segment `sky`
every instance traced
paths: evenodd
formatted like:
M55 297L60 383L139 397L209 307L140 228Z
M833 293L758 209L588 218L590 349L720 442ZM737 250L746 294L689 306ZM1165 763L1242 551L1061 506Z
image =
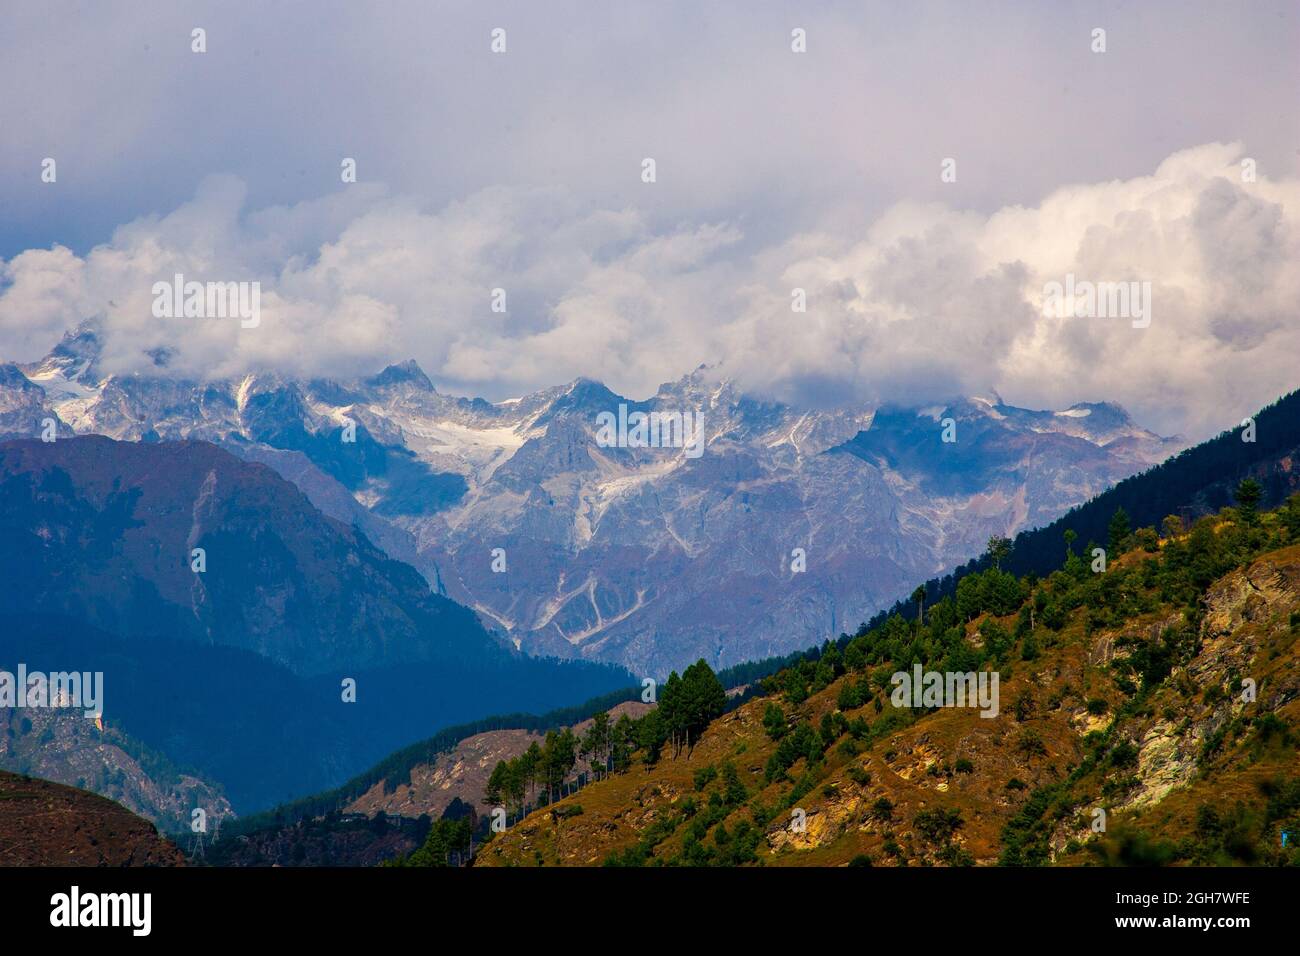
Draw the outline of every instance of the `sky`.
M704 363L760 396L823 406L862 401L922 402L995 391L1013 405L1061 408L1078 401L1117 401L1157 432L1204 439L1300 384L1300 5L1293 3L515 3L16 3L7 4L0 55L0 360L32 361L83 319L101 324L107 372L157 371L150 356L170 349L169 373L201 378L261 370L347 378L414 356L442 391L500 399L587 376L638 399ZM259 281L263 318L255 329L221 319L154 318L152 285L179 272L196 281ZM1125 318L1044 315L1044 288L1070 275L1089 281L1150 283L1150 324L1140 329ZM341 181L343 159L356 160L357 182ZM505 312L492 311L493 289L505 289ZM193 52L193 29L205 30L206 52ZM492 52L493 30L505 30L505 52ZM644 159L655 160L655 182L643 182ZM792 311L794 290L803 289L807 311ZM44 160L55 160L55 181L42 181ZM806 36L806 52L792 51L793 30Z

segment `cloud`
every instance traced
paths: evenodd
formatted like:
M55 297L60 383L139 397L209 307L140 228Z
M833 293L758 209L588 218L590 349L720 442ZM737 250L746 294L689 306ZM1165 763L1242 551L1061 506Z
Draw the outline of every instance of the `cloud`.
M31 360L80 319L96 317L104 327L106 372L148 371L152 349L170 347L172 373L202 378L267 368L294 375L351 376L413 355L444 390L499 398L589 375L638 398L704 362L760 395L824 404L855 400L923 401L995 390L1016 403L1058 408L1080 400L1119 400L1152 426L1201 438L1300 384L1292 359L1300 352L1300 241L1296 240L1300 187L1294 179L1242 182L1239 144L1210 144L1172 154L1148 177L1060 187L1034 206L1012 206L985 214L934 203L898 203L860 230L838 219L755 249L737 222L683 222L658 229L637 208L594 208L565 188L493 186L436 209L416 198L362 186L296 204L249 210L244 184L230 176L205 179L193 198L167 214L137 218L81 257L61 247L23 252L0 265L0 356ZM177 273L198 281L260 281L262 323L244 330L235 319L154 318L151 287ZM1151 282L1154 321L1144 330L1121 318L1046 318L1041 308L1044 285L1073 273L1079 280ZM793 289L806 291L807 313L791 311ZM506 312L492 311L493 289L506 292Z
M723 367L748 384L796 395L804 382L823 392L829 375L861 398L936 397L995 389L1009 401L1053 408L1088 398L1121 401L1151 425L1200 438L1239 423L1241 417L1300 384L1292 359L1300 348L1300 241L1297 237L1300 185L1295 180L1242 182L1239 144L1210 144L1170 155L1149 177L1059 188L1034 207L1009 207L985 216L934 206L899 205L887 211L860 241L824 242L783 267L783 284L768 283L731 326L731 346ZM1146 330L1116 318L1050 319L1041 312L1044 285L1073 273L1080 281L1151 282L1154 319ZM807 286L810 316L790 316L785 285ZM766 256L765 268L775 272L780 252Z
M493 186L559 187L608 210L636 206L656 233L681 221L741 222L749 241L767 245L813 227L836 210L877 215L901 197L991 211L1012 203L1034 203L1062 183L1128 178L1152 167L1178 145L1226 138L1248 142L1264 168L1294 170L1300 18L1290 0L1256 0L1246 8L1207 0L1149 0L1105 5L926 3L701 4L692 0L661 0L652 6L579 2L385 0L381 14L370 4L325 0L312 4L47 0L11 6L0 39L0 209L0 258L58 241L84 254L116 225L187 202L203 175L228 172L246 183L252 208L298 203L339 187L340 160L355 157L361 183L382 183L434 210ZM659 160L659 183L648 192L637 177L643 156ZM939 182L939 162L946 156L958 160L958 186ZM39 181L44 157L58 159L58 185ZM509 53L490 52L490 30L508 30ZM1108 52L1094 55L1090 37L1097 26L1107 29ZM191 53L191 29L207 30L207 53ZM807 53L791 52L791 29L806 29Z

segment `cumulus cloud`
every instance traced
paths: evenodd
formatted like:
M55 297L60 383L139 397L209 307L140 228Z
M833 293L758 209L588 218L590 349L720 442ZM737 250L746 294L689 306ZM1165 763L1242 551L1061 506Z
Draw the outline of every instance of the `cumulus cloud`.
M1296 239L1300 188L1295 180L1243 182L1240 144L1210 144L1171 155L1149 177L1059 188L1034 207L1010 207L985 216L934 206L894 206L859 240L825 244L785 266L782 285L808 285L811 317L807 322L792 321L782 288L772 288L732 323L732 346L723 364L754 385L795 389L806 380L821 388L828 373L869 397L886 398L902 393L935 397L995 389L1011 401L1055 407L1083 399L1120 400L1150 424L1200 437L1233 425L1245 414L1300 384L1292 359L1300 348L1300 248ZM1151 282L1153 322L1143 330L1119 318L1055 318L1042 315L1043 286L1072 274L1080 281Z
M1300 383L1292 366L1300 348L1300 242L1296 239L1300 186L1295 180L1242 181L1239 144L1210 144L1172 154L1147 177L1057 188L1034 206L1012 206L987 214L934 203L897 203L860 229L838 219L755 249L738 222L683 220L670 229L657 227L635 208L595 208L563 188L493 187L440 207L364 185L293 205L249 210L243 183L229 176L206 179L192 199L167 214L136 219L81 257L62 247L25 251L0 264L0 356L31 360L82 318L97 318L105 332L105 372L152 370L151 350L170 348L173 373L202 378L265 368L296 375L349 376L413 355L444 390L499 398L589 375L638 398L704 362L758 394L825 405L854 400L923 401L996 390L1015 403L1060 407L1079 400L1119 400L1149 425L1198 437L1213 433ZM253 330L235 320L153 317L151 286L177 273L198 281L260 281L263 321ZM1121 318L1059 318L1042 314L1043 286L1073 273L1079 280L1151 282L1153 321L1142 330ZM790 308L795 288L807 292L807 313ZM506 292L506 312L492 311L492 289Z

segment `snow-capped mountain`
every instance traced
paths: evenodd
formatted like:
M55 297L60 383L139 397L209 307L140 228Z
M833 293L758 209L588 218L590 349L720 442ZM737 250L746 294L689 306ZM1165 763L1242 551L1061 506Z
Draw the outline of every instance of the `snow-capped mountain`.
M396 557L416 563L437 590L476 609L529 653L617 661L640 673L660 675L702 656L717 666L802 648L855 626L910 587L979 553L990 536L1045 523L1117 481L1179 451L1183 443L1145 431L1113 404L1080 404L1061 411L1033 411L1006 405L998 397L960 399L929 408L851 406L827 412L756 400L702 368L638 403L585 379L501 403L442 395L413 361L358 381L293 381L262 374L200 384L168 378L162 354L157 375L101 376L95 330L83 325L37 364L0 367L0 437L32 437L50 411L72 431L132 440L206 439L267 464L300 486L320 509L356 525ZM699 457L682 447L630 447L610 440L609 421L634 427L638 413L700 421L703 443Z

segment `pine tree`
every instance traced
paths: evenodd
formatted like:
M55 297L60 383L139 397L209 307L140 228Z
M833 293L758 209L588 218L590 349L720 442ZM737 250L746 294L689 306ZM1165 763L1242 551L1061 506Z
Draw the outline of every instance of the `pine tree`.
M540 767L543 780L546 784L548 801L558 799L566 777L572 769L576 760L577 740L570 728L559 731L551 730L547 732L541 751Z
M986 550L995 568L1000 569L1001 562L1009 556L1013 547L1011 539L995 534L988 539Z
M605 770L610 749L611 727L608 712L600 712L593 717L591 726L581 742L581 755L590 758L592 766L599 778L600 771Z
M787 717L779 703L771 702L765 708L763 719L764 728L770 739L778 741L785 736L788 731Z
M536 794L536 786L542 763L542 752L537 742L533 741L527 750L520 758L520 780L528 789L534 798Z
M621 772L627 769L630 764L631 750L635 740L635 724L628 715L624 712L615 723L611 731L609 764L612 771Z
M1263 494L1263 488L1254 478L1246 478L1240 482L1235 490L1234 495L1237 505L1238 512L1244 524L1252 526L1258 522L1258 506Z
M1129 516L1123 507L1117 507L1108 524L1108 535L1107 546L1108 554L1112 557L1117 557L1124 553L1131 530Z
M701 659L689 666L684 673L682 681L682 704L681 723L688 750L710 722L722 714L726 705L726 692L705 660Z
M484 802L488 804L500 804L504 793L509 775L509 766L506 761L498 761L488 780L484 795Z

